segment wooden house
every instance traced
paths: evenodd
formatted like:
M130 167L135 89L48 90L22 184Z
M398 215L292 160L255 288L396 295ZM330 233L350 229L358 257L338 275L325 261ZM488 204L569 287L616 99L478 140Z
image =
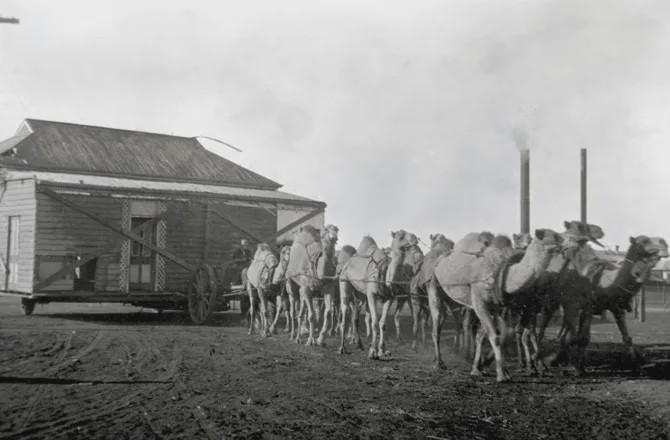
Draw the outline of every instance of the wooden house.
M39 120L25 119L14 136L0 143L0 294L21 296L25 312L30 314L36 302L70 301L121 302L160 308L184 301L196 269L205 265L223 265L230 259L231 250L243 237L255 242L276 243L278 238L289 238L302 224L323 227L325 203L280 191L281 185L207 150L194 138Z

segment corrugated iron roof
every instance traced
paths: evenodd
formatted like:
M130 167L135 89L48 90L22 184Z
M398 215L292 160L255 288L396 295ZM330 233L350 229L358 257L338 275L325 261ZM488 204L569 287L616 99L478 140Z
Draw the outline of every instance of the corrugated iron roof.
M139 193L147 196L173 193L180 194L189 194L209 196L220 196L226 198L241 200L255 200L277 202L288 204L307 205L321 207L326 207L325 203L285 192L274 190L267 190L248 188L180 182L172 182L152 180L142 180L114 177L59 173L9 170L5 175L6 180L35 178L37 182L62 187L66 189L98 189L128 191Z
M7 140L5 144L16 148L16 154L9 158L1 158L0 162L9 165L21 164L25 167L46 171L70 172L112 176L127 176L174 181L186 181L256 188L278 189L281 185L211 152L204 148L196 138L191 138L59 122L25 119L32 133L20 139L16 136Z
M19 134L4 140L0 141L0 154L2 154L14 147L20 142L30 135L28 134Z

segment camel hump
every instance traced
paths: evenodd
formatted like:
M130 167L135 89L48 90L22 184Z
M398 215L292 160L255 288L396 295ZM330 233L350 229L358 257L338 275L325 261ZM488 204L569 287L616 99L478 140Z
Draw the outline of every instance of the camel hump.
M356 254L356 250L353 246L349 245L344 245L336 254L336 270L338 274L340 273L345 264L349 261L352 256Z
M296 243L306 245L316 242L320 242L321 238L319 231L314 227L310 225L304 225L296 236L294 240L294 244Z
M454 253L480 254L492 243L494 236L488 232L472 232L467 235L456 243L454 247Z
M369 236L364 236L361 242L357 249L356 254L357 254L363 257L370 257L379 249L374 239Z

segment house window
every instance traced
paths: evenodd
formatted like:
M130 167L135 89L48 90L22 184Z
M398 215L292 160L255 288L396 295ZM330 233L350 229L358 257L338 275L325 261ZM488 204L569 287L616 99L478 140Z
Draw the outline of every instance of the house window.
M10 216L8 222L8 236L7 259L8 272L7 283L18 283L19 255L20 217L21 216Z

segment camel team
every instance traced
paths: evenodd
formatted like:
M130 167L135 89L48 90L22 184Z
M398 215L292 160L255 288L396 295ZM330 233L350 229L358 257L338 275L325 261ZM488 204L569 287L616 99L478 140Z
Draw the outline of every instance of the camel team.
M659 260L669 255L665 239L642 235L632 238L623 264L615 265L598 257L589 244L604 237L601 227L576 221L566 222L562 233L547 229L536 229L533 234L513 234L513 241L503 235L495 236L488 232L472 232L455 243L441 234L430 235L430 250L424 255L414 234L401 230L392 233L390 247L380 248L370 236L364 237L357 248L347 245L337 250L338 228L330 224L319 231L311 226L302 227L290 247L284 247L278 258L267 243L258 245L244 278L250 304L249 334L258 326L263 338L274 332L282 312L286 317L286 330L297 343L301 342L303 325L308 326L306 345L323 345L325 336L339 330L339 353L345 353L345 337L353 345L363 348L358 329L359 309L364 308L370 344L368 358L375 359L386 355L385 324L392 302L396 301L395 318L397 337L400 338L399 314L405 303L411 307L413 321L413 349L416 345L418 331L431 321L435 368L444 368L440 350L440 333L448 311L457 322L456 347L474 356L471 374L480 375L488 357L482 355L483 342L487 338L492 348L498 382L509 380L503 364L503 351L509 328L515 328L518 359L533 374L547 370L546 361L555 364L565 359L570 346L577 346L576 371L584 373L585 349L589 342L592 315L608 310L612 313L635 365L639 369L640 359L626 327L625 312L630 309L631 302ZM561 307L563 311L563 325L559 335L560 349L554 353L544 353L540 345L547 323ZM323 316L321 330L315 339L314 327L319 316ZM313 306L314 297L323 298L323 311ZM274 307L274 318L269 312L271 303Z

